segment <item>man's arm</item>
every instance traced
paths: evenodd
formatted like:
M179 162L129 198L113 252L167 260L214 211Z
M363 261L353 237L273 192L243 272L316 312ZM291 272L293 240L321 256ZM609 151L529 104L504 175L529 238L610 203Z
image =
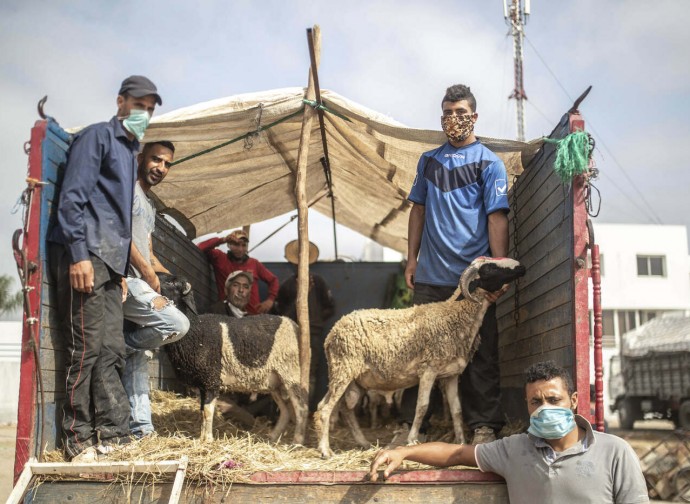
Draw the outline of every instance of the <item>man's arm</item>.
M507 257L509 249L509 231L507 214L503 210L499 210L488 215L488 229L490 250L493 257ZM508 290L509 286L506 286L493 293L487 293L486 297L491 303L495 302Z
M258 276L261 280L267 283L268 287L268 294L267 299L260 303L257 309L258 313L268 313L272 307L277 296L280 286L278 278L263 265L260 261L256 260L256 268Z
M197 244L197 247L204 252L212 250L226 242L226 237L221 238L219 237L214 237Z
M409 214L408 229L408 251L407 264L405 270L405 278L407 286L411 289L414 289L414 277L417 266L417 258L419 253L425 217L425 206L414 202Z
M370 481L377 481L378 477L377 471L381 465L387 465L383 475L386 480L394 470L399 467L403 460L408 460L438 467L444 467L460 465L477 467L474 445L461 445L438 442L433 442L416 445L401 447L391 450L383 450L377 453L370 467Z
M58 206L58 219L63 235L64 243L70 258L69 276L72 288L80 292L91 293L94 285L94 272L86 243L86 226L84 220L84 209L96 185L100 173L101 159L101 153L107 150L107 140L97 128L88 128L84 132L76 137L70 149L63 182L61 188Z
M130 260L132 265L139 271L142 276L142 279L147 282L152 289L160 294L160 283L152 264L144 258L144 257L132 241L130 248Z

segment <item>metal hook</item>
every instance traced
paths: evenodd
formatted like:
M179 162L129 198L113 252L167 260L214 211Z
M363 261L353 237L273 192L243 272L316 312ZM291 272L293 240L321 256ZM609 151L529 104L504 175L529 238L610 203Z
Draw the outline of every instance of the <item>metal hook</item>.
M43 110L43 107L46 102L48 98L46 94L41 100L39 100L37 107L39 116L43 119L48 119L48 116L46 116Z

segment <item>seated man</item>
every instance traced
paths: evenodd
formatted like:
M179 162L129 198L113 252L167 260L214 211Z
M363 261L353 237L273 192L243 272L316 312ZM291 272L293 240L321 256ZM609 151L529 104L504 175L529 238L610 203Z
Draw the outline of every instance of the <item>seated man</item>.
M636 454L625 441L615 436L594 431L586 418L573 413L577 406L578 398L568 371L549 361L535 364L527 370L525 390L530 422L527 433L518 434L481 445L460 445L436 442L379 451L371 465L370 478L376 482L378 466L387 465L383 475L386 479L405 459L425 464L444 467L459 465L474 466L485 472L494 472L506 479L510 503L582 503L649 503L645 480Z
M248 234L239 228L222 238L217 237L209 239L198 244L199 249L203 251L213 266L218 290L218 299L223 301L225 282L230 273L238 270L251 271L253 278L253 282L248 305L246 309L247 313L251 315L268 313L272 308L279 289L279 282L276 276L271 272L258 260L248 256ZM268 287L268 297L262 302L260 298L258 280L263 281ZM228 249L227 254L216 248L226 242Z
M165 141L147 143L138 157L139 169L134 191L132 219L131 270L126 279L128 291L123 308L125 323L124 333L127 350L125 369L122 380L130 405L130 430L135 437L142 437L153 432L149 394L148 362L150 351L178 340L186 334L189 328L189 320L170 301L160 295L160 284L156 273L170 273L160 262L153 253L151 236L155 226L155 206L147 195L148 191L163 180L167 174L173 160L174 148L172 143Z
M241 318L247 315L246 309L249 299L253 281L253 277L252 273L248 271L239 270L229 274L225 284L225 299L214 304L208 309L208 313L213 313L230 316L237 318Z

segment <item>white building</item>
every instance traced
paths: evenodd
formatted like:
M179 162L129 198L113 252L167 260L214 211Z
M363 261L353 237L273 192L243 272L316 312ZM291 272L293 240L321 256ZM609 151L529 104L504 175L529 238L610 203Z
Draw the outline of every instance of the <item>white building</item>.
M688 254L687 231L686 226L665 225L614 224L594 223L595 242L599 245L601 261L601 298L603 321L604 383L604 400L606 417L611 417L608 385L610 357L619 353L622 335L654 318L670 312L690 315L690 260ZM589 301L590 313L590 327L593 329L592 290L590 281ZM594 375L592 359L592 384Z

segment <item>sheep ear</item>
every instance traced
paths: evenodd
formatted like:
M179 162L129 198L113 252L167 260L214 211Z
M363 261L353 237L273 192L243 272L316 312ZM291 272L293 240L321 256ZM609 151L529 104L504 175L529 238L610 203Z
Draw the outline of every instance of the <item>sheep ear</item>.
M479 269L480 265L475 261L468 266L463 273L460 280L460 284L462 293L466 298L478 303L483 302L483 296L476 294L476 289L479 278Z
M191 284L190 283L185 281L184 284L184 286L182 291L182 295L185 296L189 294L191 292L192 288Z

